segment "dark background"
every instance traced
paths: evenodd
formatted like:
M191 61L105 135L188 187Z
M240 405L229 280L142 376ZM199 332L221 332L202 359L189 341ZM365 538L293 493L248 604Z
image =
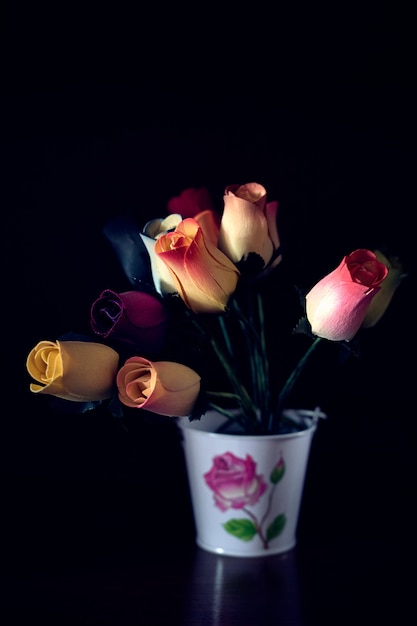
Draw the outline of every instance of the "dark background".
M3 317L2 480L3 554L8 577L39 567L136 554L150 529L148 505L153 509L152 538L187 543L194 530L176 426L138 416L126 433L109 414L63 415L49 408L48 399L30 394L25 362L28 351L41 339L54 339L66 330L85 331L91 302L103 288L125 288L124 277L100 229L119 212L133 211L141 222L165 214L166 201L187 186L207 186L220 207L225 185L255 181L265 184L270 199L280 200L278 221L287 275L298 287L307 288L338 264L343 255L357 248L386 244L403 259L410 273L381 322L364 337L362 358L337 369L327 360L313 368L307 394L318 388L329 419L320 425L313 448L300 525L300 542L378 537L389 545L408 546L412 528L411 501L415 493L414 439L415 411L411 390L415 380L414 230L416 162L416 102L415 47L411 17L404 8L365 3L335 8L329 3L312 3L307 7L275 6L269 10L216 9L211 5L133 10L122 5L115 7L8 3L2 21L2 181ZM166 533L165 507L177 511L170 519L170 539Z

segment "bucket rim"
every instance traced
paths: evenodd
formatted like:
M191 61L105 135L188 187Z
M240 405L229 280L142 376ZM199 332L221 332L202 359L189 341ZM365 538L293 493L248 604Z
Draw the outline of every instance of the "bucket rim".
M207 430L201 420L190 421L188 417L182 418L178 418L177 423L180 429L184 431L193 433L193 436L215 439L231 440L229 438L244 438L246 442L252 440L260 441L283 440L302 437L315 433L319 420L328 417L318 407L314 410L300 409L288 409L283 412L293 417L297 416L298 420L303 422L304 427L300 430L286 433L270 434L253 435L242 433L223 433L213 432L207 424ZM217 428L226 422L228 418L215 411L207 411L207 416L206 423L210 418L210 413L214 416L218 417Z

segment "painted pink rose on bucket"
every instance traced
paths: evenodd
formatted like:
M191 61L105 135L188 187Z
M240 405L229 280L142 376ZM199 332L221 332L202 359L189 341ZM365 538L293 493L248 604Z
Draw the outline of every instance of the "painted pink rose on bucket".
M239 458L229 451L214 458L212 468L204 476L206 483L213 492L214 501L216 505L220 510L225 511L231 508L238 509L242 509L246 506L252 506L257 503L260 498L265 492L267 485L262 475L256 474L256 464L250 455L246 455L246 458Z
M338 267L318 282L306 296L306 313L311 326L312 333L319 337L333 341L349 341L356 335L364 320L372 299L380 290L380 285L389 272L387 266L380 262L372 251L364 249L359 249L344 257Z

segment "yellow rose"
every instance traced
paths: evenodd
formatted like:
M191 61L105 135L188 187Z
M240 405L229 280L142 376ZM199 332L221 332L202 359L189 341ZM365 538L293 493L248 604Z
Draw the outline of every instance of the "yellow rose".
M407 276L403 269L402 265L397 257L393 257L389 259L379 250L374 250L376 258L388 268L388 274L385 279L381 284L381 289L374 297L367 311L363 324L364 329L372 327L378 322L385 312L388 307L397 288Z
M31 383L30 390L34 393L42 393L73 401L80 402L100 401L111 397L114 389L119 359L118 353L110 347L99 343L78 341L41 341L32 349L27 358L26 366L29 373L39 384Z

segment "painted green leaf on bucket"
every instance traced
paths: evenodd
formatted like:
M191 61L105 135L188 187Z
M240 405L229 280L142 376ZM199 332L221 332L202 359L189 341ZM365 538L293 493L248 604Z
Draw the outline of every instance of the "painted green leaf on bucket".
M223 526L226 531L232 535L244 541L249 541L253 539L257 532L256 526L250 519L231 519L224 523Z
M286 523L286 518L284 514L279 514L273 521L269 526L266 533L267 541L269 541L280 535L284 528Z

